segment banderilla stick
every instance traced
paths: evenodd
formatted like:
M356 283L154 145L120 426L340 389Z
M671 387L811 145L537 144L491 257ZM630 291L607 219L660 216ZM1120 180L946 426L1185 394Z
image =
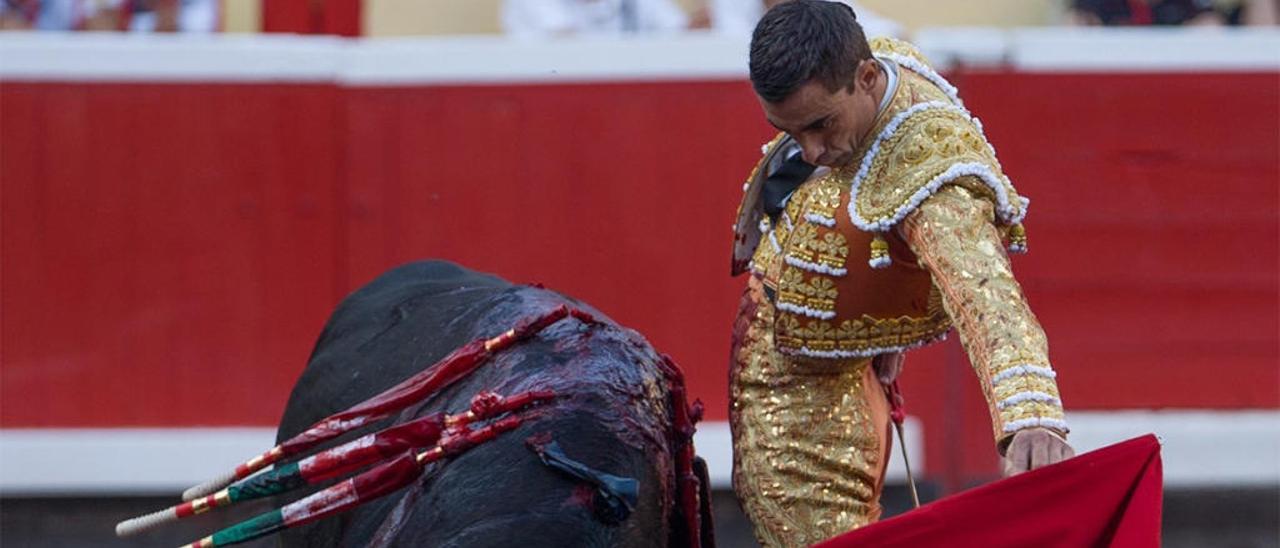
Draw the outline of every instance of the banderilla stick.
M904 432L905 411L903 398L896 378L892 383L884 387L891 407L890 415L896 429L902 453L908 481L913 502L915 508L919 508L920 504L916 485L911 468Z

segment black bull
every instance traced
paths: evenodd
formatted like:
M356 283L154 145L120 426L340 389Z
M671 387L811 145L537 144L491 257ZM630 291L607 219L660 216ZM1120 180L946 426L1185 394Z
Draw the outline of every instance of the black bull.
M276 440L286 440L322 418L355 405L423 369L470 341L498 335L519 321L564 304L585 310L604 322L593 327L572 319L562 320L535 337L500 352L467 377L378 424L378 428L436 412L464 412L473 394L488 390L504 396L531 390L552 390L557 398L535 409L520 427L436 466L411 486L338 516L284 532L285 546L688 546L689 526L702 521L701 543L711 544L705 468L698 462L701 479L701 511L685 512L680 502L689 482L680 482L676 456L684 440L673 424L670 376L663 373L661 356L637 333L616 324L585 304L546 289L518 285L442 261L425 261L394 268L346 298L329 319L291 395ZM639 481L639 495L632 511L620 523L601 513L599 495L589 484L546 466L529 447L528 440L554 440L569 457L597 471Z

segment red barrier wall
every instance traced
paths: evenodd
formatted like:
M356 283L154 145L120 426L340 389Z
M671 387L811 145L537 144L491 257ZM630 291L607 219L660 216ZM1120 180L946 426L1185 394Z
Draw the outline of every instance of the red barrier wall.
M743 280L728 279L730 226L743 180L771 132L743 81L344 88L329 85L0 83L0 213L0 310L0 427L267 425L275 422L326 316L342 296L393 265L422 257L444 257L518 281L537 281L585 300L644 334L689 371L691 393L707 402L709 420L726 419L728 327ZM1048 331L1065 401L1072 408L1280 408L1279 354L1280 96L1276 74L1039 74L963 72L952 75L971 109L982 118L1011 178L1033 202L1027 225L1033 252L1014 261L1034 308ZM904 381L910 412L924 420L930 470L991 471L990 453L957 450L990 442L985 409L955 341L912 354Z
M262 31L267 33L324 34L352 37L361 35L361 24L362 4L361 0L313 0L305 2L294 0L262 0Z
M0 419L5 427L272 424L330 308L342 294L337 282L339 224L336 89L331 86L171 85L31 85L7 83L0 87L3 205L0 243L4 269L0 295L3 381L0 385Z

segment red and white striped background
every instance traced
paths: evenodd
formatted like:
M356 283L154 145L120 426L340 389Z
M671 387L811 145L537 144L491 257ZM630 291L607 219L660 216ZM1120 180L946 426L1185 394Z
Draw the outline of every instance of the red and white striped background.
M746 82L744 41L714 36L523 43L491 38L354 40L284 37L153 37L0 35L0 494L88 491L142 492L182 488L267 447L289 391L328 313L343 296L390 266L424 257L447 258L518 281L537 281L590 302L677 358L709 412L697 440L721 486L728 478L727 385L728 328L742 281L728 278L729 228L743 180L770 134ZM1015 259L1015 269L1048 333L1077 447L1087 449L1153 430L1165 437L1166 478L1172 485L1276 484L1280 477L1280 33L1182 33L941 30L919 36L985 126L1015 184L1034 201L1028 221L1031 254ZM996 474L985 409L960 347L953 341L911 354L905 376L914 463L947 489Z

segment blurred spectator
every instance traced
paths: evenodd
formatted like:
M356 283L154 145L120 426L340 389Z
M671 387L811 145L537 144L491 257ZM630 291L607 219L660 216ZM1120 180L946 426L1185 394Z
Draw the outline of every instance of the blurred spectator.
M29 12L29 7L37 6L33 0L29 2L20 0L0 0L0 30L25 30L31 28L31 22L34 18L34 12Z
M1274 26L1280 23L1280 3L1276 0L1217 0L1214 5L1229 25Z
M219 13L219 0L0 0L0 29L13 30L81 30L100 31L123 30L147 32L212 32L217 30Z
M205 33L217 31L218 21L218 0L123 0L122 5L127 6L128 30L146 32L151 31L166 32Z
M1071 0L1071 19L1074 24L1085 26L1135 26L1158 25L1166 26L1177 25L1220 25L1225 22L1223 18L1214 8L1212 0Z
M6 30L78 30L87 19L95 15L98 8L98 2L82 0L0 0L0 26Z
M753 31L758 21L769 8L787 0L707 0L711 28L728 33L749 34ZM866 37L883 36L902 37L902 27L897 23L865 8L850 0L840 0L853 9Z
M578 35L602 35L630 33L676 31L689 27L689 17L671 0L505 0L502 5L501 18L502 27L508 35L523 37L540 37Z

